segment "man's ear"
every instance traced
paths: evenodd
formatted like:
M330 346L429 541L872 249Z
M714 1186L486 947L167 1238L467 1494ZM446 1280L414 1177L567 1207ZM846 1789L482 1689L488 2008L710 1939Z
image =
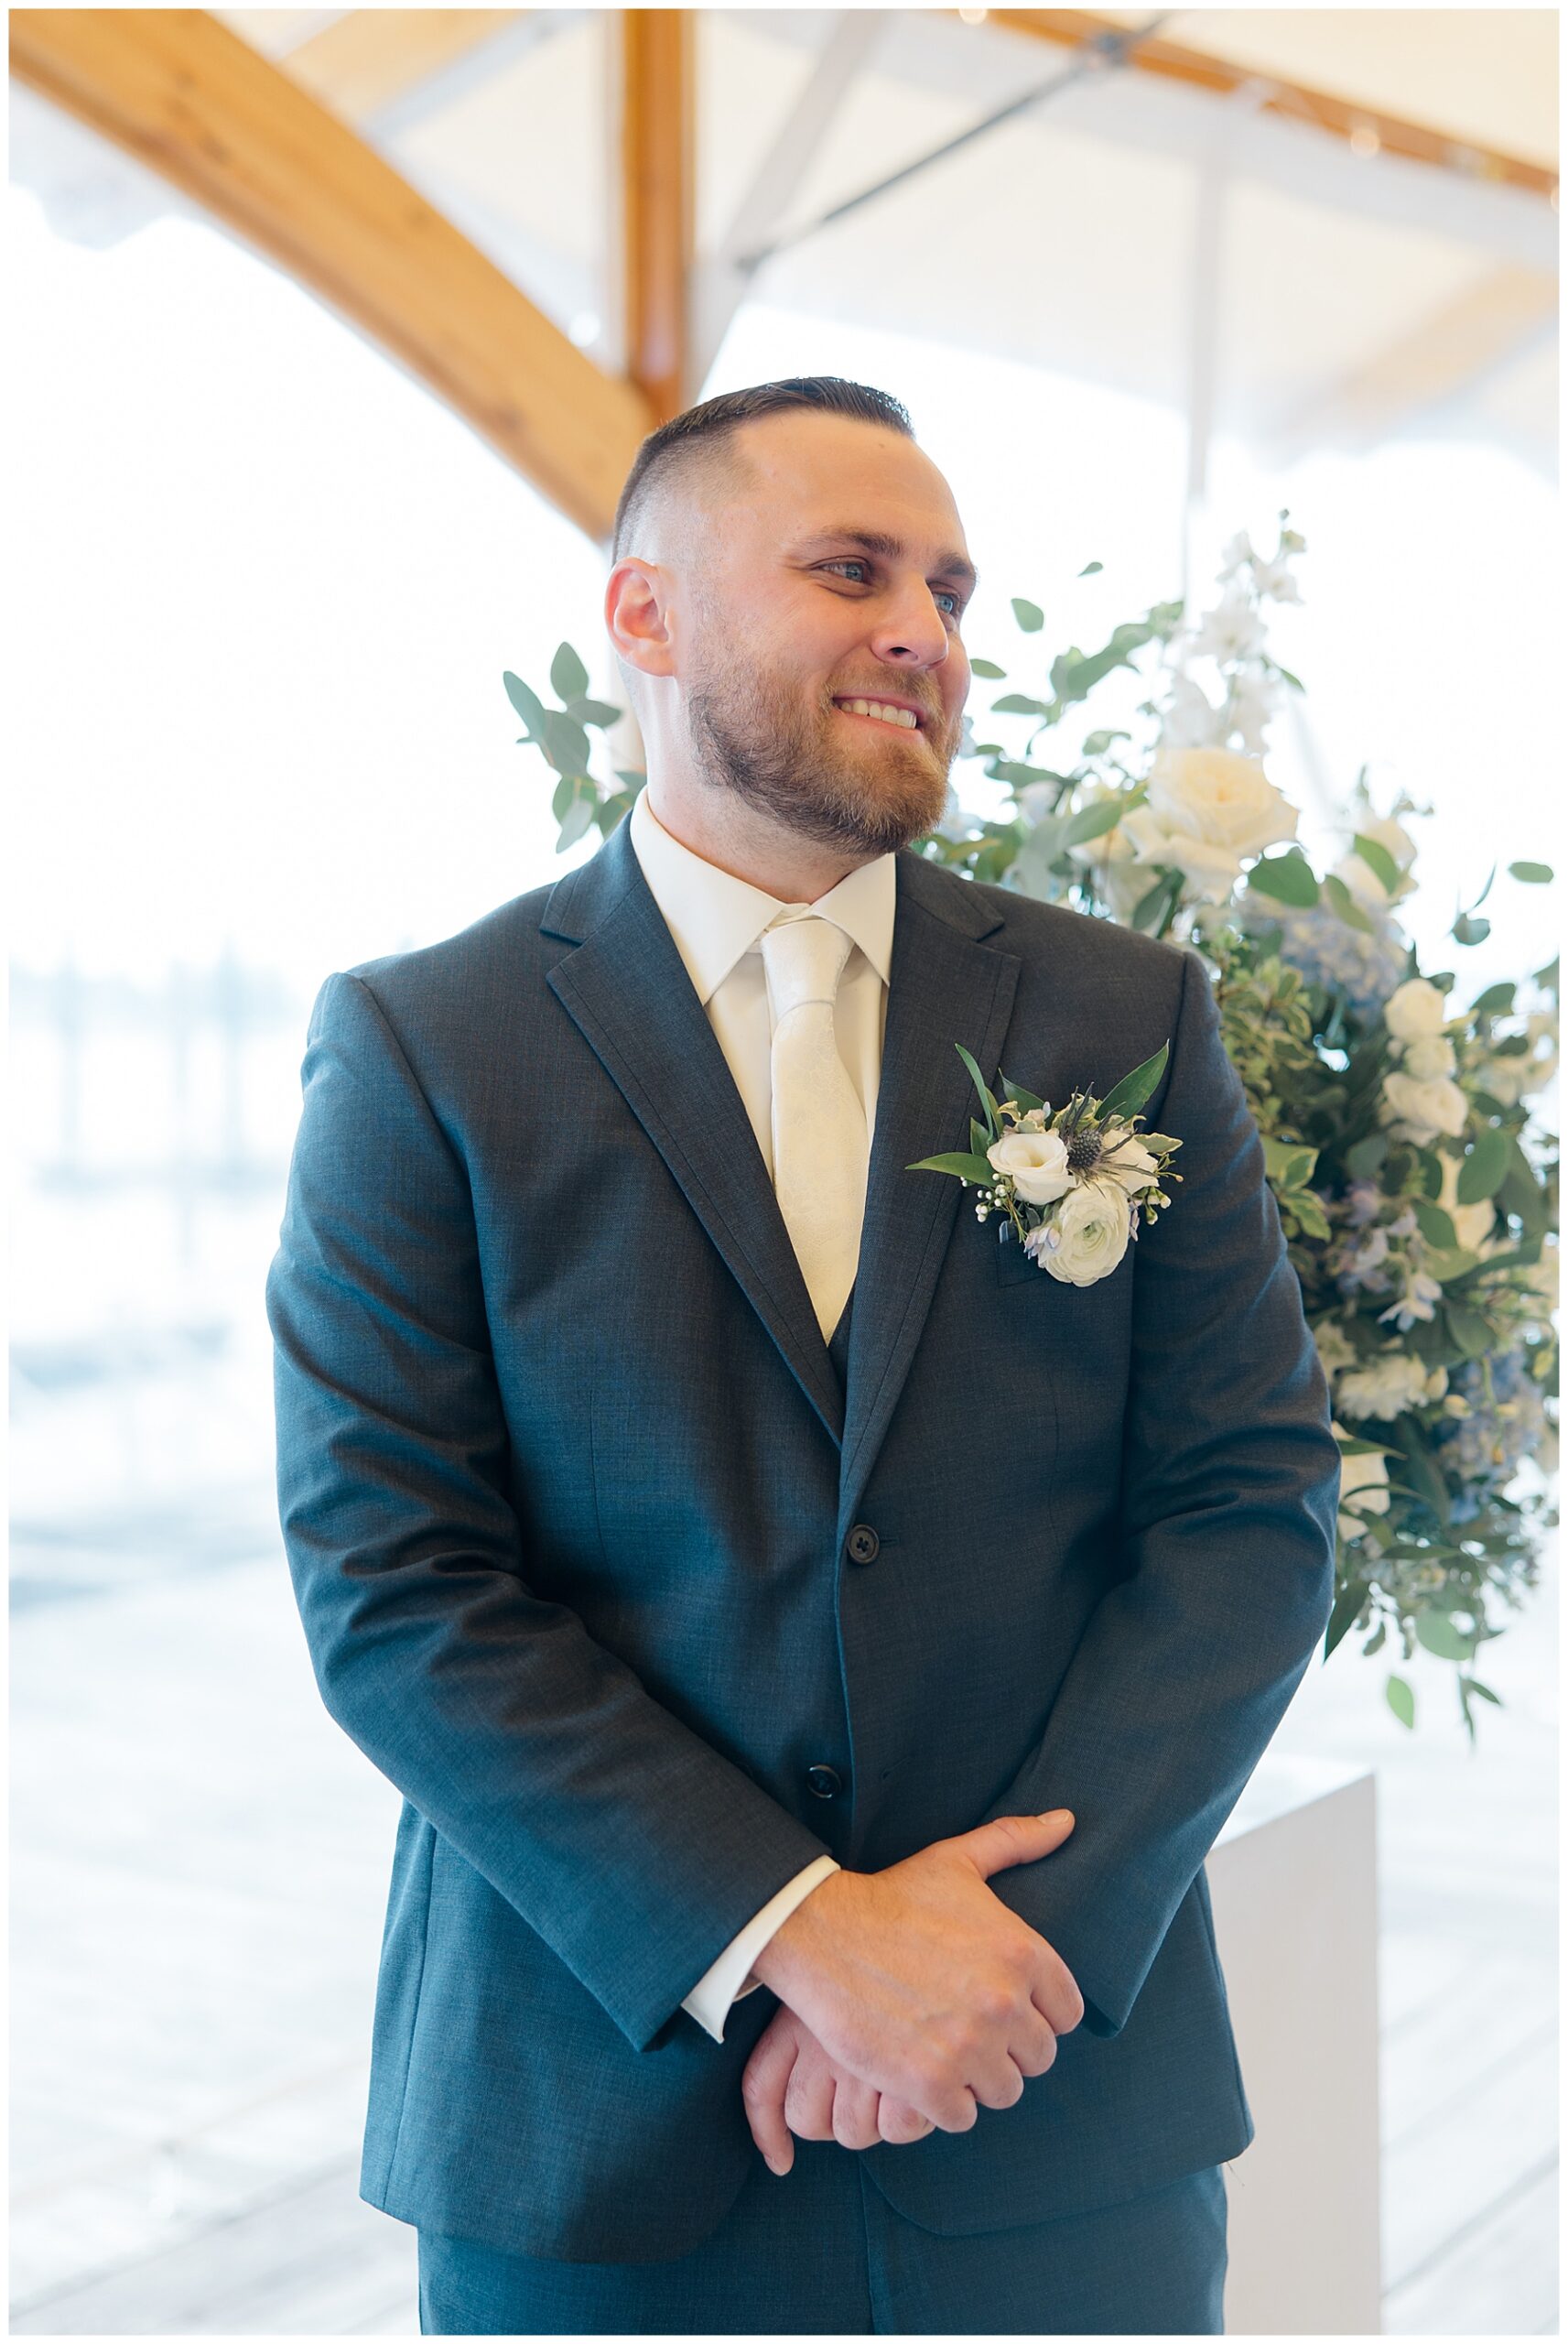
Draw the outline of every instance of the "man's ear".
M618 660L646 676L669 676L675 672L672 639L666 613L669 581L661 565L630 555L616 564L607 583L604 608L606 628Z

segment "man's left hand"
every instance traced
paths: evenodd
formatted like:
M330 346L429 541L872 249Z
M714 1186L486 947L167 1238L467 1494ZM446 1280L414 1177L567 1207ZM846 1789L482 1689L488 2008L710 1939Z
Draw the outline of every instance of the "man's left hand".
M781 2005L751 2053L742 2078L742 2095L752 2136L773 2172L786 2174L794 2162L794 2135L802 2139L836 2140L845 2147L860 2150L881 2141L906 2145L934 2130L930 2121L908 2102L884 2094L834 2062L808 2026L788 2006Z

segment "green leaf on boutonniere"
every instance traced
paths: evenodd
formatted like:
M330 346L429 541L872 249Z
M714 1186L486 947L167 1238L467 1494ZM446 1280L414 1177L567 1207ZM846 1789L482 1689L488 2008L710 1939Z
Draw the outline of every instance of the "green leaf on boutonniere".
M977 1120L971 1117L969 1130L971 1149L978 1157L986 1158L988 1147L991 1143L991 1137L985 1126Z
M1011 1082L1002 1074L998 1077L1002 1085L1003 1097L1013 1101L1023 1112L1044 1111L1045 1103L1044 1100L1019 1085Z
M956 1047L970 1076L986 1111L989 1134L993 1140L1000 1134L1000 1123L998 1103L985 1082L972 1056L961 1044L955 1044Z
M1169 1046L1168 1040L1160 1049L1121 1080L1099 1106L1098 1118L1103 1123L1114 1114L1128 1120L1138 1114L1161 1080L1168 1060Z
M905 1166L905 1170L927 1169L955 1176L977 1185L989 1186L996 1179L994 1169L984 1157L962 1152L949 1152Z

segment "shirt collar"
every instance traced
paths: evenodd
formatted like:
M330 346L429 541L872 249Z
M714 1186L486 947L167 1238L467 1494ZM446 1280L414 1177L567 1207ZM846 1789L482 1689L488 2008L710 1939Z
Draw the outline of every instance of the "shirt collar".
M785 905L780 900L710 863L677 841L656 819L645 787L638 792L629 817L632 841L646 880L703 1006ZM811 911L840 927L860 949L885 983L889 983L896 896L896 859L891 852L855 870L809 906Z

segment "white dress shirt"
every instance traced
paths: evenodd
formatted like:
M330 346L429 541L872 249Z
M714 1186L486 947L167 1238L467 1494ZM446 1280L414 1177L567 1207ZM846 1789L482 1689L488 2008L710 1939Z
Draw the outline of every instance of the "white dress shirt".
M760 938L784 905L775 897L708 862L672 836L656 819L644 787L627 819L639 863L719 1045L748 1115L771 1179L773 1172L772 1135L772 1010ZM841 1057L873 1134L882 1048L896 899L896 861L890 852L856 870L810 905L811 911L842 928L853 939L835 999L835 1031ZM804 1897L839 1866L826 1854L805 1868L754 1915L695 1986L682 2005L719 2041L730 2003L760 1982L748 1975L754 1958Z

